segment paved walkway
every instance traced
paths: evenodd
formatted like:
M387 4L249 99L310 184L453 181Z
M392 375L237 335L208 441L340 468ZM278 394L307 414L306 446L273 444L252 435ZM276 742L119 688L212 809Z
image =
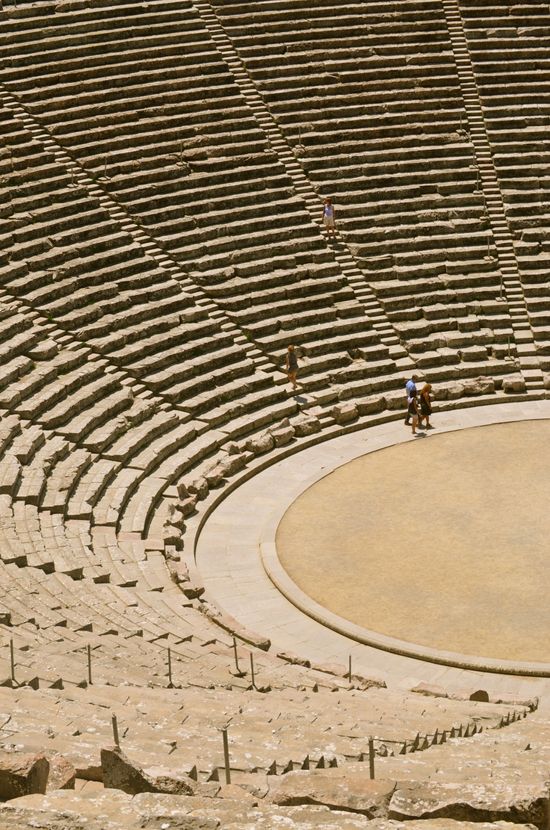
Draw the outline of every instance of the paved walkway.
M495 692L531 695L544 693L550 686L550 680L475 671L432 663L388 652L350 639L307 616L285 598L268 577L262 564L261 547L268 558L273 552L275 533L283 514L302 492L336 468L374 450L415 441L415 459L425 448L428 453L438 435L490 424L550 418L550 400L481 407L436 414L432 420L436 427L423 439L413 439L401 422L393 422L340 437L313 447L279 462L242 485L217 508L205 524L197 544L197 562L211 600L252 630L270 638L275 649L290 651L318 661L347 663L348 655L352 656L354 670L384 678L390 686L411 687L420 682L433 683L454 689L479 686Z

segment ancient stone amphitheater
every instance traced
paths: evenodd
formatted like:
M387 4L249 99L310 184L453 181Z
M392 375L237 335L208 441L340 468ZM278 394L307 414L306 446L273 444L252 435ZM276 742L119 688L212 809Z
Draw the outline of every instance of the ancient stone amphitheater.
M436 436L413 446L419 451L464 426L544 422L550 415L549 185L550 145L550 8L543 0L253 0L4 0L0 4L0 299L2 372L0 378L0 828L193 830L283 828L462 830L475 823L502 829L513 823L548 828L550 764L547 572L537 577L538 604L523 599L516 580L506 571L516 606L535 608L525 642L509 653L506 638L474 650L428 639L442 628L430 617L427 639L346 620L295 585L276 554L275 531L286 509L314 480L371 449L414 443L403 426L404 382L413 372L434 384ZM339 235L329 241L319 223L322 197L335 199ZM288 343L297 344L300 390L290 394L283 361ZM489 612L498 633L507 627L499 596ZM405 587L424 607L422 580ZM388 594L399 562L383 575ZM476 616L461 597L462 618Z

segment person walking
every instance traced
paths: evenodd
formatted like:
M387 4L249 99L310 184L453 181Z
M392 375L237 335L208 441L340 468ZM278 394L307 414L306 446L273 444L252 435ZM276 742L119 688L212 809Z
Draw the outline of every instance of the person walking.
M413 374L411 378L407 381L405 386L407 398L407 402L410 397L416 397L417 393L416 383L417 377ZM404 422L405 425L410 425L410 415L408 410Z
M324 225L328 238L335 238L336 229L335 226L335 211L334 206L330 197L326 197L323 204L322 219L322 224Z
M286 369L289 381L292 385L292 389L296 391L297 385L297 381L298 361L294 345L288 345L286 357Z
M428 383L425 383L420 393L420 427L422 424L422 420L426 420L426 428L431 429L432 427L429 421L430 415L432 414L431 393L432 386Z
M408 418L412 418L412 433L413 435L417 434L416 429L419 423L419 407L416 389L415 389L414 393L409 396L408 401Z

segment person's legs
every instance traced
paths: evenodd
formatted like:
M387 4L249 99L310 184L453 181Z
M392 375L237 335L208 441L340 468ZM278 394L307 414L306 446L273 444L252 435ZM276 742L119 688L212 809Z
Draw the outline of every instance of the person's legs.
M288 374L288 378L291 384L293 389L297 389L297 372L295 371L289 371Z
M417 414L413 414L412 419L412 434L416 434L416 428L418 424L418 416Z

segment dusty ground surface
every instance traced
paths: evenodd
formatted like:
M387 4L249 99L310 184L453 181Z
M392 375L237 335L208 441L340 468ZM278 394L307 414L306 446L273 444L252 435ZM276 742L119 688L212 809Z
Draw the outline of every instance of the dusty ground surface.
M302 494L286 513L277 531L277 549L282 564L299 587L313 599L339 615L371 630L424 646L478 656L513 660L550 662L550 605L548 601L550 536L550 420L484 426L441 435L432 430L426 438L367 454L337 469Z

